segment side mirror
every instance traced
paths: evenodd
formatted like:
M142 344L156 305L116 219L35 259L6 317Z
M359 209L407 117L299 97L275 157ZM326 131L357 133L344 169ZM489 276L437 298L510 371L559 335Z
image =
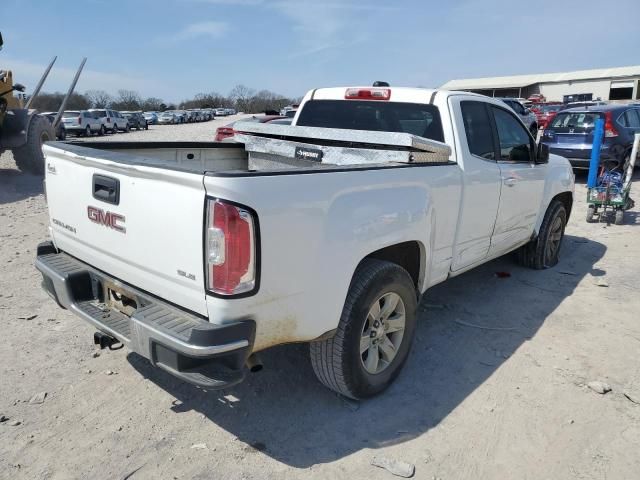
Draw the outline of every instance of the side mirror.
M548 163L550 154L548 145L544 144L545 143L540 143L537 148L536 159L535 163L538 164L543 164Z

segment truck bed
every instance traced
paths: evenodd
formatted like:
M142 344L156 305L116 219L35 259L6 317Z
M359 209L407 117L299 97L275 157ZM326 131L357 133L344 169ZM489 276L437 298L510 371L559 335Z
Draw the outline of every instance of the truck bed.
M70 159L91 164L92 158L101 160L100 165L104 167L104 161L131 166L142 165L200 174L221 172L252 173L296 170L301 169L312 170L350 167L393 166L422 163L441 164L448 163L451 152L450 147L443 143L404 133L363 131L246 123L241 126L237 136L241 143L195 142L61 142L51 142L45 149L46 153L52 148L65 152Z

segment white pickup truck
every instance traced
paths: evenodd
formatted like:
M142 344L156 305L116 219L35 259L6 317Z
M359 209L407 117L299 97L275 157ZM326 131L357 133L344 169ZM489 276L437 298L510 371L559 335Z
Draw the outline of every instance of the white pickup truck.
M239 144L205 143L50 143L46 145L46 192L49 209L51 240L39 246L35 265L43 275L43 286L58 303L96 327L95 342L104 348L120 343L150 360L152 364L184 380L208 389L223 388L243 380L246 371L260 366L256 353L275 345L309 341L312 366L322 384L351 398L365 398L384 390L398 374L408 356L416 326L416 308L421 295L430 287L515 249L522 264L537 269L555 266L573 201L574 178L569 163L538 144L513 111L500 101L469 93L420 89L359 87L315 89L306 95L291 126L248 123L240 127Z

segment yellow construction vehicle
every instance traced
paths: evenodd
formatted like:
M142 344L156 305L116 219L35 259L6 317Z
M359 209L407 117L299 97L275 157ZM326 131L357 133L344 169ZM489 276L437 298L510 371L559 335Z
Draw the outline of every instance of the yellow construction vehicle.
M16 96L14 92L24 93L26 86L13 82L13 75L11 71L0 69L0 154L7 150L11 150L16 164L20 170L31 173L40 175L44 173L44 156L42 150L43 143L55 139L55 127L60 120L67 101L74 89L85 62L85 58L77 72L73 82L59 109L58 113L53 122L46 117L41 115L35 110L29 108L33 101L37 96L57 57L54 57L26 103L24 101L24 95ZM3 38L0 32L0 51L3 45Z

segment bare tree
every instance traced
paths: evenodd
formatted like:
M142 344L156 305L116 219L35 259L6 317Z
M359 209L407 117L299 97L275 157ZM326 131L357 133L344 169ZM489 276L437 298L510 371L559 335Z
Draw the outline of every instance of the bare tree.
M234 102L238 111L242 111L250 113L251 107L250 100L255 94L255 90L241 84L234 87L229 94L229 98Z
M51 111L57 111L59 108L65 95L60 92L51 93L41 92L35 99L32 105L34 108L42 112ZM78 93L73 93L70 98L66 106L67 110L78 110L90 108L90 101L86 96Z
M90 90L84 93L86 97L87 97L91 104L91 108L107 108L112 104L113 98L110 94L103 90Z
M153 97L149 97L142 101L140 106L142 110L147 111L158 111L162 110L163 100L159 98Z
M135 91L123 89L118 90L118 94L116 98L112 103L112 108L119 110L140 110L142 101L140 95Z

